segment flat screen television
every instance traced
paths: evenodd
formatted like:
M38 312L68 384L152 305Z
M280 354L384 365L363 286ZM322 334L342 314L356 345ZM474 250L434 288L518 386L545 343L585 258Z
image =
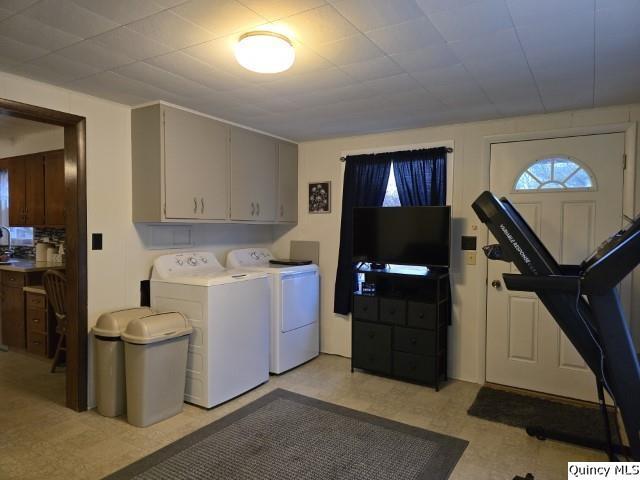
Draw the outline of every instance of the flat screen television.
M371 262L389 264L418 265L432 267L448 267L450 262L450 235L451 213L449 206L421 206L417 207L354 207L353 262Z

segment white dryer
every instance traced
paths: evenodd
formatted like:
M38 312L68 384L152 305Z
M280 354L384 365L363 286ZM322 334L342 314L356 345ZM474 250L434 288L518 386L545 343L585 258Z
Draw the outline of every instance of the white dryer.
M150 284L151 307L156 311L179 311L189 319L193 328L189 346L185 400L196 405L210 408L233 398L267 381L269 376L269 348L270 294L269 278L265 273L257 272L225 270L211 252L188 252L160 256L155 260Z
M313 264L293 266L289 265L273 265L268 262L275 258L267 248L250 248L231 251L227 257L227 267L247 271L265 273L269 274L271 290L270 372L280 374L318 356L319 352L319 267Z

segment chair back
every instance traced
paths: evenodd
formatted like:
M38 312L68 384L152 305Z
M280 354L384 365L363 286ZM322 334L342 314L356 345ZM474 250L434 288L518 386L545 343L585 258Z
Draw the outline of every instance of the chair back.
M55 270L47 270L43 276L43 283L47 296L49 302L57 318L62 321L66 316L66 276Z

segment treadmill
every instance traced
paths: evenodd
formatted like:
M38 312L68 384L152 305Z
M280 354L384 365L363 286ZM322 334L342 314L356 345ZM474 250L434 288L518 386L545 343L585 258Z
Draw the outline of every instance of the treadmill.
M490 191L484 191L471 206L477 215L497 240L498 244L482 247L488 259L513 262L521 274L503 274L505 286L510 290L535 292L596 377L596 385L607 436L607 445L593 445L576 438L537 426L527 429L529 434L542 438L553 438L592 447L605 447L611 460L617 460L620 453L640 462L640 364L620 302L617 286L640 262L640 217L605 241L579 265L559 265L541 241L508 199L495 197ZM604 395L606 389L619 409L629 442L629 448L613 444Z

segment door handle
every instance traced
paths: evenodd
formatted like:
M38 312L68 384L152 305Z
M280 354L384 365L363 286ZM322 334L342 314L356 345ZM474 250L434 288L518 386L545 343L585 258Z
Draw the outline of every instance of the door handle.
M256 215L259 216L260 214L260 205L259 203L255 204L257 205Z
M196 214L197 212L198 205L197 198L195 197L193 197L194 203L194 208L193 213Z
M498 280L493 280L490 285L496 289L500 289L501 287L501 282Z
M204 200L202 196L201 198L201 214L205 213L204 212L205 207L204 202Z
M285 206L281 205L280 210L280 216L283 217L284 215L284 207Z
M253 202L251 202L251 215L254 216L255 214L255 206Z

